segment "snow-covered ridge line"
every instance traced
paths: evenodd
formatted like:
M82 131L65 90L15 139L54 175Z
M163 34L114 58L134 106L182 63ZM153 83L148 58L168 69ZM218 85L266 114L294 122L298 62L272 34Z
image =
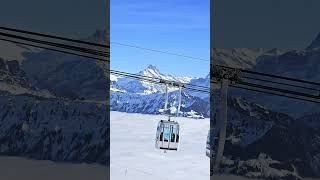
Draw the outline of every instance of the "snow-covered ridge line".
M115 75L110 76L111 83L110 86L111 95L110 104L111 110L126 112L153 114L158 114L160 109L164 108L166 86L152 83L153 82L148 82ZM209 117L209 95L205 93L190 91L192 90L182 89L182 103L181 114L186 117L200 118ZM153 78L173 81L201 86L209 87L210 82L209 75L203 78L177 77L163 74L154 66L150 65L144 70L137 74ZM178 101L178 88L174 87L168 86L169 98L169 108L172 114L175 114Z

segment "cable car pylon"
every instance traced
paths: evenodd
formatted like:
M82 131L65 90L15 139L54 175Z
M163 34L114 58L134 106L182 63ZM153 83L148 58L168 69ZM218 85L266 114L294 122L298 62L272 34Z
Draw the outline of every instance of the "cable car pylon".
M181 106L182 92L182 88L183 87L179 86L179 97L177 110L176 115L178 118L180 111Z
M169 84L165 83L166 88L165 93L165 101L163 114L168 116L168 120L160 120L157 127L156 136L156 141L155 145L157 149L165 150L164 151L165 154L168 150L173 150L177 151L178 149L179 144L180 128L179 123L174 121L170 120L170 111L168 114L168 103L169 95L168 88ZM182 88L183 87L179 86L179 93L180 93L178 105L176 114L177 118L179 115L181 103L181 96Z
M223 156L224 149L226 137L227 121L227 100L229 81L228 79L223 79L221 82L221 94L220 92L221 98L220 114L219 129L219 140L217 148L217 154L215 163L214 170L219 169Z
M168 84L165 84L166 87L165 92L165 103L164 110L164 114L168 113L167 112L168 98L169 94L168 96ZM169 119L170 121L170 118Z
M315 103L320 103L319 88L320 90L320 83L298 79L251 71L238 68L234 68L217 65L213 65L211 68L211 76L210 83L219 84L221 85L220 92L220 102L218 118L214 126L209 129L207 141L207 154L210 158L210 175L218 171L222 163L225 144L226 140L227 120L227 99L229 86L230 87L241 89L278 96ZM219 134L217 146L215 144L216 134Z

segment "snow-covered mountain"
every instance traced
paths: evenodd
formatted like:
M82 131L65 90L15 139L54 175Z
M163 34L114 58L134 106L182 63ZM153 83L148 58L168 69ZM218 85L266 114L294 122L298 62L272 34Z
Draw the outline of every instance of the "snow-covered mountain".
M234 67L250 69L254 71L271 74L307 80L309 81L320 82L320 60L319 62L320 54L320 32L307 48L303 49L283 49L275 48L271 49L247 48L216 49L213 52L213 63L223 65ZM230 93L237 96L241 96L260 104L271 110L288 114L296 118L319 112L319 106L318 104L295 100L288 98L270 95L244 90L235 89L231 88ZM320 90L320 86L308 86L312 88ZM312 92L316 95L320 94L316 91Z
M111 79L111 84L110 88L111 92L110 106L111 110L140 113L156 114L159 113L159 110L164 108L165 94L165 86L128 78L112 75L110 79ZM181 109L182 113L186 116L190 115L191 112L195 112L204 117L209 117L209 95L203 93L195 92L188 90L182 90L182 105ZM149 65L147 68L139 72L139 74L150 77L158 78L196 85L200 85L202 86L209 87L209 76L202 78L180 77L169 75L162 74L155 66ZM171 108L171 112L175 113L177 109L176 108L178 104L178 89L173 87L169 87L169 108Z
M299 119L295 119L283 113L274 112L269 110L264 107L239 97L230 97L228 105L228 113L227 136L221 173L233 174L252 178L273 179L292 179L315 178L319 178L320 163L319 159L320 139L320 128L319 114L315 114ZM214 120L218 117L219 109L215 109Z
M213 55L212 59L214 64L222 65L230 67L241 68L246 69L250 69L255 67L259 58L264 56L279 55L280 55L287 52L291 50L292 49L282 49L274 48L272 49L264 48L215 48L213 50Z
M10 48L10 56L6 55L5 49L1 49L0 59L0 155L21 156L44 160L95 163L107 165L109 161L109 113L107 110L107 90L109 87L109 77L105 68L106 64L88 59L45 50L40 51L23 47L15 44L11 44L6 48ZM93 40L102 39L106 36L105 31L97 31L93 36L86 38Z
M263 49L259 48L255 49L251 48L233 48L227 49L214 48L213 51L213 63L216 64L239 68L251 68L255 66L256 62L256 58L258 57L267 51L269 50L267 49Z
M289 98L267 95L239 89L231 88L229 92L228 107L227 141L225 146L224 157L221 173L260 179L320 179L320 164L320 145L319 104L289 99ZM319 49L320 45L320 34L306 49L269 49L260 54L254 56L238 56L240 52L228 49L228 55L220 56L224 59L219 60L223 65L228 65L234 67L249 68L255 71L307 80L311 81L320 82L320 78L319 74L320 70L320 53ZM219 98L219 90L214 90L211 106L211 116L217 121L219 110L220 101Z
M271 74L300 79L317 82L320 82L320 60L319 62L320 54L320 49L314 48L315 49L295 50L291 50L281 54L274 55L264 55L257 58L257 64L251 69L254 71ZM261 104L272 110L285 113L290 115L296 118L310 114L319 112L319 104L291 99L287 98L246 91L236 90L233 91L244 96L249 99L254 99L254 102ZM320 89L320 87L315 85L309 85L308 88ZM309 92L318 95L320 91L311 91Z
M23 45L13 43L4 41L0 41L0 48L1 52L0 54L0 58L5 59L9 61L13 61L13 60L18 62L21 63L25 58L24 54L28 52L40 52L41 50L41 49Z
M38 159L44 159L56 161L84 162L89 163L98 163L106 165L109 159L108 154L109 143L108 139L109 135L108 114L106 105L95 103L78 102L70 100L59 100L55 98L46 98L28 95L13 95L6 92L0 91L0 105L1 109L0 114L0 155L6 155L23 156Z

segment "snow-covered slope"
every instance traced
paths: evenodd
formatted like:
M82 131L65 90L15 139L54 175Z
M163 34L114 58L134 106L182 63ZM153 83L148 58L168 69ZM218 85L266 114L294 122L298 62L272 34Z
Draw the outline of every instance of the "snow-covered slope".
M106 105L94 103L78 102L53 98L46 98L28 95L12 95L7 92L0 91L0 143L0 155L9 155L24 156L37 159L46 159L56 161L63 161L82 162L106 164L108 159L107 150L109 145L108 136L108 113L106 110Z
M111 136L110 152L111 162L111 180L122 180L126 179L135 180L147 179L158 180L191 180L195 179L202 180L209 180L209 168L210 164L209 159L206 155L205 152L207 133L210 127L210 123L209 119L197 120L179 117L171 119L179 122L181 130L181 139L178 152L167 151L167 153L155 148L155 138L158 121L167 117L160 115L150 115L116 112L111 112Z

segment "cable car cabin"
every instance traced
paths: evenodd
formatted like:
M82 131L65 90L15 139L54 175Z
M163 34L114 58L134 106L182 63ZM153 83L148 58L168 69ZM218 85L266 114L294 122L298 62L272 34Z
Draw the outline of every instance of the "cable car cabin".
M209 158L213 158L214 160L215 156L215 146L214 148L215 140L218 138L215 138L214 130L212 129L213 130L209 130L208 133L207 137L206 150L206 154Z
M173 150L177 151L178 150L179 140L179 125L177 122L171 121L161 120L158 124L156 136L156 145L155 143L156 148L166 150Z

